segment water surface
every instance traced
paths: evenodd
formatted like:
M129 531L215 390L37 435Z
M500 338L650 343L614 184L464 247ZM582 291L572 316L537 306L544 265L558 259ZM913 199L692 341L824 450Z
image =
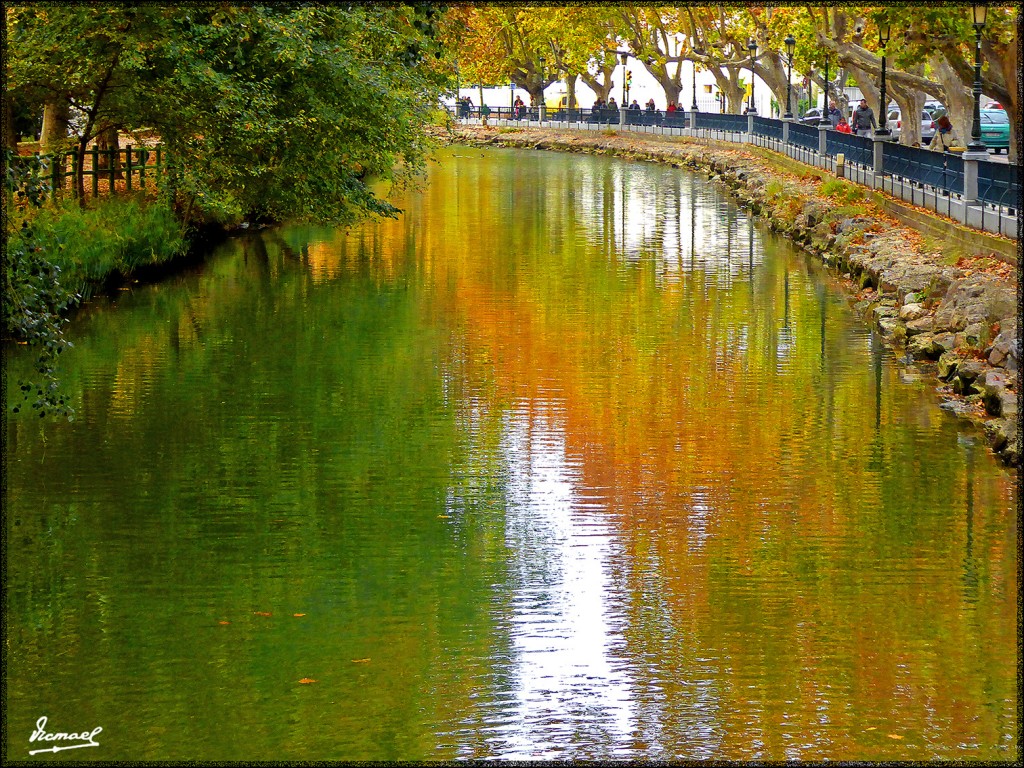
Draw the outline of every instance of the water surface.
M441 152L425 187L399 200L406 215L346 231L291 226L242 237L223 245L201 269L91 305L73 323L65 373L79 412L71 424L10 415L6 429L6 743L10 757L25 758L40 715L55 732L102 728L98 747L61 752L59 759L400 760L482 758L1005 760L1017 756L1017 530L1015 478L992 459L979 432L939 409L931 379L895 360L849 311L843 293L801 253L754 222L706 180L679 170L606 158L461 148ZM30 363L21 348L8 350L8 392Z

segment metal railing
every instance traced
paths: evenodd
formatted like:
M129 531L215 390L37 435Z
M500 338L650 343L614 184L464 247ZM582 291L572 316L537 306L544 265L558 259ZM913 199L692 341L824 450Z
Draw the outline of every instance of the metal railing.
M805 125L798 122L792 122L789 127L789 143L817 152L819 148L819 132L818 128Z
M873 163L873 143L871 139L850 134L845 134L830 129L826 134L826 154L832 157L841 154L845 155L845 160L865 167L871 167Z

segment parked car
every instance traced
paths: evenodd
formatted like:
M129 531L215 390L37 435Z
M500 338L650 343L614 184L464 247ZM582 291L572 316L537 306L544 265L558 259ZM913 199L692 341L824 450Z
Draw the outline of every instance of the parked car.
M987 109L980 111L981 126L981 139L986 146L997 154L1009 148L1009 120L1006 111L1002 109Z
M932 113L926 110L922 110L921 115L921 142L922 146L928 144L931 140L935 133L935 118ZM902 119L900 108L890 109L887 118L887 127L890 132L892 141L898 141L901 133Z
M800 123L804 125L808 125L816 127L822 120L822 110L819 108L812 108L807 110L799 120Z

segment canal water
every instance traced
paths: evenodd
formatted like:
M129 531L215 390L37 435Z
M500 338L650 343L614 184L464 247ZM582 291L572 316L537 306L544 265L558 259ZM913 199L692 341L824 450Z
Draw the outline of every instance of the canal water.
M63 372L78 412L70 424L11 414L6 425L6 749L12 760L55 743L29 740L44 716L46 733L93 731L98 746L61 751L59 760L330 760L511 759L1009 759L1017 756L1017 504L1015 478L991 457L980 432L940 409L932 379L893 357L852 313L833 280L699 176L656 165L531 151L463 149L441 150L424 186L398 197L404 216L343 231L289 226L232 239L193 272L91 303L74 321ZM18 347L7 351L8 403L31 361Z

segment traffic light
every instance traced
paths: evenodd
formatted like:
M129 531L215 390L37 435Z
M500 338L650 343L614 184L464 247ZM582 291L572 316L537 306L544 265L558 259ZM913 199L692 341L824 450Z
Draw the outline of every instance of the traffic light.
M632 73L629 69L626 72L626 80L627 86L630 86L632 81Z

